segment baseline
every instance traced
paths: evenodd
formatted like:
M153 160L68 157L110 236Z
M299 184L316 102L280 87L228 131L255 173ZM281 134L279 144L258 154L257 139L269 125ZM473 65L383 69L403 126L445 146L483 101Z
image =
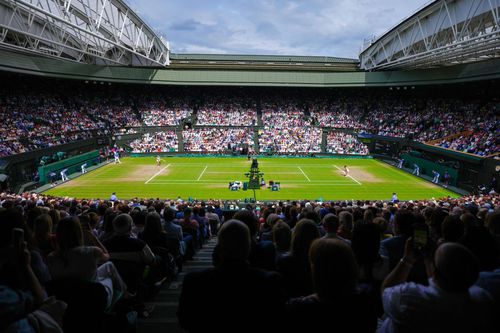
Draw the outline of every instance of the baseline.
M348 178L350 178L359 185L361 185L363 184L350 175L347 175ZM333 164L334 167L339 170L343 172L344 170L339 167L338 166Z
M197 180L198 181L200 181L201 178L207 169L208 167L208 165L205 165L205 167L201 173L200 174Z
M310 179L302 169L299 165L298 168L301 172L306 178L310 183L312 181Z
M159 171L153 175L150 179L149 179L143 184L147 184L157 176L170 166L172 164L169 164L167 165Z

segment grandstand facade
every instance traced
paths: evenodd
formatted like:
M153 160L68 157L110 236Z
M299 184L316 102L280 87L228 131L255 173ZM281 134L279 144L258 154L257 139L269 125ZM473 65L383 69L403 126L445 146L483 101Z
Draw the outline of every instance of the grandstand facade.
M0 0L0 331L21 332L49 331L70 333L246 331L321 332L326 328L343 332L499 332L500 322L500 94L500 0L435 0L381 36L368 41L358 59L332 57L171 53L170 45L122 0Z
M498 102L494 93L500 77L500 68L496 43L498 2L494 1L436 1L424 7L366 47L357 59L329 57L183 54L170 53L169 45L122 1L97 1L95 8L83 1L67 2L62 8L49 1L45 5L25 0L2 3L4 30L0 44L0 67L5 85L3 103L4 135L1 144L5 175L10 170L17 171L9 177L15 185L25 181L33 170L15 167L18 162L28 166L39 158L60 150L77 150L117 142L126 145L131 152L208 153L226 154L231 145L242 151L260 154L370 154L383 152L392 159L405 147L427 150L434 161L452 158L468 162L458 163L463 187L471 190L493 176L498 147ZM56 38L58 29L40 29L44 21L54 26L66 17L68 37L63 41ZM47 99L42 105L22 101L22 94L31 95L33 101ZM468 53L452 53L467 42ZM24 75L36 77L31 87L24 80ZM52 122L46 120L54 109L59 110ZM211 140L222 142L207 149L206 142ZM37 85L51 88L33 93ZM87 45L87 49L77 50L78 43ZM11 118L20 114L21 119L15 123ZM482 40L484 44L472 44L472 40ZM75 90L65 91L70 85ZM394 36L400 36L399 45Z

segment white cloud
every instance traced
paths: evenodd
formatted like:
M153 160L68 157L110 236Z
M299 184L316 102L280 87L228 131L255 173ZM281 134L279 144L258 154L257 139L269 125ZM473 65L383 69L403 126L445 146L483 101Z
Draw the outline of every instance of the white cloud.
M307 0L300 1L264 0L245 1L241 0L193 0L173 1L151 0L128 0L129 4L154 29L161 32L171 43L173 52L182 53L214 53L315 55L357 58L363 39L383 33L419 8L430 0L413 0L409 1L395 0Z

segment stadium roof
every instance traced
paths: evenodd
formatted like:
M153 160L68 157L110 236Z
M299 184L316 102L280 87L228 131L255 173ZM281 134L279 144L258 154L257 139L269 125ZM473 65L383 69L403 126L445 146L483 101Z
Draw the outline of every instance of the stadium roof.
M267 61L284 62L307 62L330 63L359 63L357 59L333 57L321 56L302 56L280 55L248 55L226 54L181 54L171 53L171 60L201 60L224 61L256 61L263 62Z
M377 71L369 72L363 71L341 72L317 71L302 71L292 68L285 70L262 70L245 68L241 67L237 69L212 68L208 69L188 68L177 69L172 65L166 68L117 66L103 66L77 63L13 52L0 49L0 70L53 77L87 80L102 84L106 82L172 85L248 86L308 87L383 87L439 84L500 79L500 58L468 64L422 70L406 71Z
M302 70L325 71L355 71L359 70L357 59L344 58L320 56L299 56L277 55L244 55L222 54L176 54L172 53L170 57L172 68L201 69L217 69L221 68L228 69L240 69L273 70Z
M62 59L83 63L100 65L145 66L165 66L169 64L169 45L162 37L158 35L126 4L121 0L0 0L0 48L15 50L47 57Z
M362 69L369 70L392 69L410 69L448 66L500 57L500 0L436 0L426 5L381 36L371 41L360 54L360 65Z

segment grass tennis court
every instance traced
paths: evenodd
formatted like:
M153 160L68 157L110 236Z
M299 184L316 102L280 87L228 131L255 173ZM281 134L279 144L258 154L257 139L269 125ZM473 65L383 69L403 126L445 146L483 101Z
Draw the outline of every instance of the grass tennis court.
M244 174L249 171L251 163L246 158L188 157L164 157L161 166L156 166L155 157L129 157L122 160L122 164L109 164L49 190L45 194L81 198L109 198L112 192L116 192L119 199L146 198L175 199L179 196L183 199L238 199L253 198L253 190L230 191L228 185L230 181L247 181ZM272 191L266 187L256 191L257 200L291 200L310 199L336 200L343 199L390 200L393 192L397 192L400 200L439 198L447 196L459 197L459 195L379 161L371 159L299 158L259 158L259 167L267 182L272 180L281 184L280 191ZM344 177L341 170L345 164L350 170L350 177Z

